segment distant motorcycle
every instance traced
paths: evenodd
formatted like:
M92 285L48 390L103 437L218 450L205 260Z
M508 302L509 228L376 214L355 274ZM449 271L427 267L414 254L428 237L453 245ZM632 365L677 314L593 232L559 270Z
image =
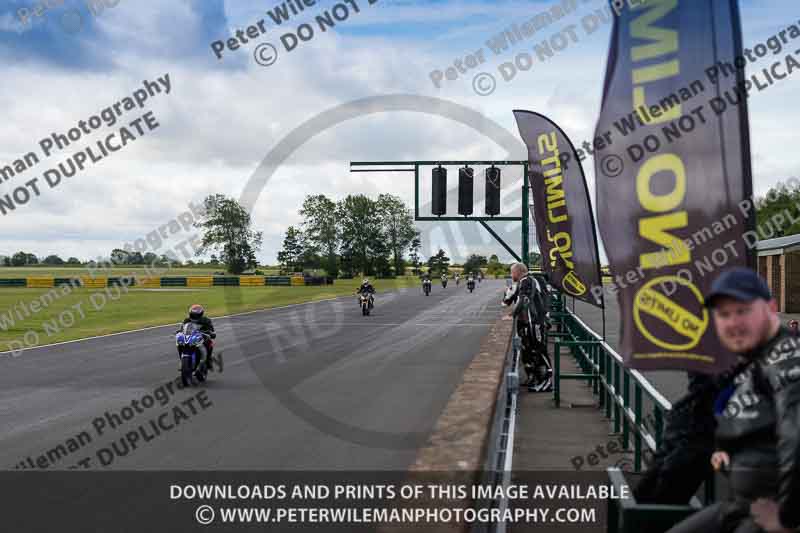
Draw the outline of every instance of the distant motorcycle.
M475 283L474 279L471 278L467 280L467 287L470 293L472 293L475 288Z
M373 300L369 292L362 292L359 297L359 301L362 311L362 316L367 316L370 314L370 310L374 307Z
M187 322L176 334L175 340L181 362L180 373L181 381L184 386L190 386L192 383L192 377L196 378L200 383L206 380L208 372L208 362L204 356L200 347L207 343L209 347L213 346L212 336L201 331L195 323L191 322ZM204 353L209 353L207 348Z
M429 296L431 291L432 285L432 284L431 280L423 280L423 290L426 296Z
M445 278L444 277L441 281L443 289L444 288L446 288L447 284L447 279Z
M455 279L456 281L456 285L459 286L460 284L460 277L457 276Z

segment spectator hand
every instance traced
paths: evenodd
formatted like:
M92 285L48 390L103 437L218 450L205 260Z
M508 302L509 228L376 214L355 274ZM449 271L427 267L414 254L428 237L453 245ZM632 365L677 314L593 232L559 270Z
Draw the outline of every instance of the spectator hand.
M726 469L730 464L730 460L729 456L726 452L722 451L717 451L712 454L711 460L711 464L715 471L719 471L722 469Z
M777 503L773 500L761 498L751 504L750 508L750 512L757 524L768 533L788 533L792 530L783 527L779 519L779 508Z

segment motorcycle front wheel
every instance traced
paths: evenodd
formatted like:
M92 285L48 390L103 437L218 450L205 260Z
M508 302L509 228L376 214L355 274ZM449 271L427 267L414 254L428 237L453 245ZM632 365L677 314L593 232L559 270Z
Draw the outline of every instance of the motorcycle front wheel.
M181 381L184 387L187 387L191 385L192 367L192 362L191 357L181 357Z

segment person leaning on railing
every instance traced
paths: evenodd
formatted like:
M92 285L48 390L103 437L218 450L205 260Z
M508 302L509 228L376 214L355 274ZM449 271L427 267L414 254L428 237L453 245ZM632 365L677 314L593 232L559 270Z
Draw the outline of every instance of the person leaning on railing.
M712 463L715 468L729 470L730 490L727 499L708 506L670 529L668 533L785 532L800 526L800 478L797 471L800 466L800 341L781 324L776 311L776 303L764 281L753 270L736 268L724 272L713 282L711 291L706 298L706 304L711 310L717 334L723 347L739 355L741 371L731 383L725 383L715 402L716 438L717 451L713 454Z
M542 288L537 280L529 275L527 267L522 263L514 263L511 268L512 285L507 289L503 299L504 305L512 306L512 314L517 317L517 329L522 341L521 354L522 363L528 378L525 384L530 392L547 392L552 390L552 366L550 362L545 341L546 315L547 311Z

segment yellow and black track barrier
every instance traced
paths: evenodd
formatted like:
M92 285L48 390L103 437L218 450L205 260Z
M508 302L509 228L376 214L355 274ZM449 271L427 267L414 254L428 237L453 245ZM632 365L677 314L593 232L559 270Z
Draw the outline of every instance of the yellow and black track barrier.
M64 285L94 289L104 288L115 285L123 285L140 288L170 288L174 287L197 288L226 287L299 286L333 284L332 278L320 277L286 276L264 276L248 275L246 276L166 276L162 277L144 276L103 276L97 277L83 276L72 278L68 278L49 276L32 276L17 278L0 278L0 288L52 288Z

